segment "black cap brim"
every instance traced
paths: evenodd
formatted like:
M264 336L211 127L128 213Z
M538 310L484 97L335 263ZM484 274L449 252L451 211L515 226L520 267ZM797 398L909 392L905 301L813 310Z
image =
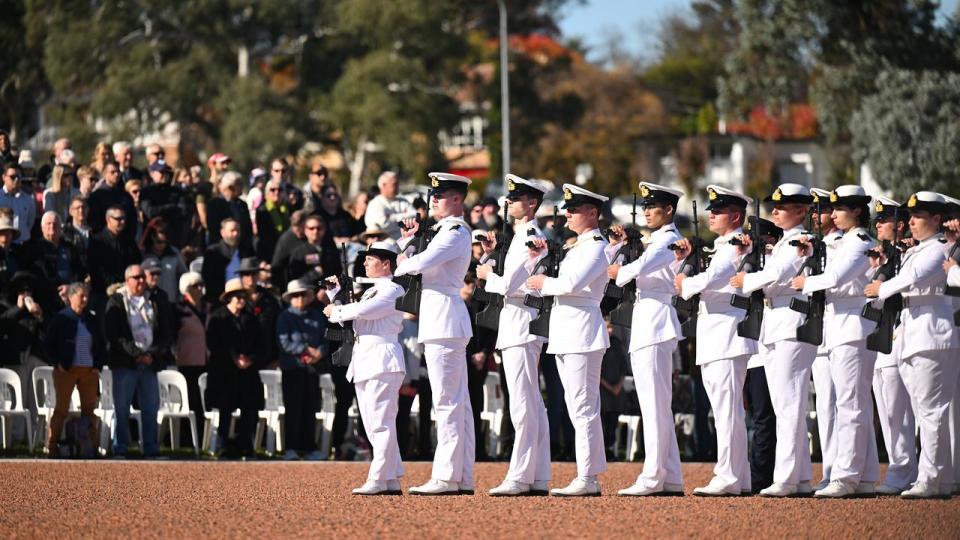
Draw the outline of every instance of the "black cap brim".
M395 264L398 257L398 254L388 250L373 248L370 249L359 251L357 257L364 258L369 255L382 260L389 260Z

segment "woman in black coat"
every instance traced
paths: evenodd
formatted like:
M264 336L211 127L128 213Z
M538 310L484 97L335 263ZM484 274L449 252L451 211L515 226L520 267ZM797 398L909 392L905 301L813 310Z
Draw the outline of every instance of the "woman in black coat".
M263 390L258 371L264 367L261 326L256 316L244 308L247 300L247 294L238 277L227 282L221 300L224 305L213 312L209 317L206 335L210 355L208 363L208 400L212 407L219 410L219 434L223 457L254 456L253 437L257 422L258 411L263 405ZM232 412L239 408L241 415L237 426L235 442L227 440Z

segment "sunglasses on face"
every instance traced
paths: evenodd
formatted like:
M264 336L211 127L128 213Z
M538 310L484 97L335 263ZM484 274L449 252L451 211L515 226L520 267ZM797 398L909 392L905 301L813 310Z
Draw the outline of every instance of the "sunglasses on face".
M278 188L269 188L268 187L267 192L278 192L281 190Z
M138 281L143 280L146 278L145 274L138 274L136 275L127 276L129 277L126 279L130 279Z
M120 222L124 222L126 221L125 217L121 216L109 216L110 219Z
M330 192L326 194L323 196L330 199L335 199L339 197L339 195L335 192Z

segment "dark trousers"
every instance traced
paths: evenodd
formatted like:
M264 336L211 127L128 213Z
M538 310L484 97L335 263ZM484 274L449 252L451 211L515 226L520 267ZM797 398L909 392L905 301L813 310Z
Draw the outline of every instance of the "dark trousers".
M204 416L203 401L201 397L199 385L199 378L207 369L203 366L178 366L178 371L186 378L188 398L190 405L190 410L194 413L197 423L198 430L204 425ZM189 422L180 421L180 437L182 442L191 442L190 426ZM202 433L197 433L198 437L202 436Z
M316 424L316 413L319 407L319 377L314 371L303 368L282 370L282 384L284 408L284 440L286 449L307 453L316 450L315 434Z
M617 411L605 411L601 413L601 421L604 443L608 457L614 454L610 451L614 448L617 426L618 428L618 420L621 413Z
M694 460L702 462L716 461L716 449L717 443L715 433L710 431L708 418L711 407L703 382L701 374L698 367L692 374L694 390L694 435L695 449Z
M435 450L432 443L432 422L431 418L432 404L432 392L428 378L422 377L416 381L419 398L419 412L418 421L419 425L418 442L418 455L421 460L432 460L434 455Z
M228 439L229 428L232 414L235 408L219 408L219 436L223 452L229 455L237 452L251 457L254 453L254 445L253 438L258 421L258 407L240 406L240 417L235 426L235 437L232 441Z
M498 365L501 384L501 390L503 398L503 406L504 408L502 417L500 441L501 443L501 451L497 458L509 460L512 453L515 433L510 413L510 399L506 376L504 371L503 362Z
M348 412L355 398L355 386L346 379L346 367L335 366L330 370L335 387L335 394L336 400L335 415L332 427L331 442L334 449L338 452L346 437L346 433L348 422ZM357 432L362 434L362 429Z
M401 391L398 402L398 412L396 421L397 437L400 453L403 460L407 459L409 454L410 436L410 413L415 395L405 395L402 393L406 386L404 386Z
M483 397L484 385L486 378L488 372L486 368L477 369L468 358L467 372L468 378L468 391L472 408L474 424L475 438L475 458L478 462L488 460L487 451L480 418L483 407Z
M561 448L563 448L562 454L568 458L574 456L574 429L568 415L564 399L564 391L560 378L554 355L541 353L541 370L545 381L547 398L546 406L550 432L551 453L554 459L561 458Z
M770 396L764 369L758 367L747 370L747 375L745 392L754 429L750 455L751 478L754 492L767 487L773 483L773 475L775 463L776 433L776 419Z

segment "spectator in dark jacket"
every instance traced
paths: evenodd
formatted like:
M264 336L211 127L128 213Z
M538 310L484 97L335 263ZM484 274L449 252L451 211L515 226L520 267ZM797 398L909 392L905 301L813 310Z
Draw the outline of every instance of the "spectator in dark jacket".
M323 218L317 215L311 215L306 218L304 226L304 234L306 242L294 250L288 259L287 274L288 281L302 279L314 282L320 281L324 276L338 275L341 270L340 256L335 247L323 247L323 239L326 228Z
M208 234L208 244L213 244L220 241L221 222L228 219L234 219L239 226L241 248L248 253L253 253L253 228L248 207L244 201L239 198L241 192L240 175L235 172L231 171L224 174L218 186L222 197L214 198L208 201L206 205Z
M108 300L104 317L104 325L108 346L108 361L113 374L113 387L116 422L114 445L114 455L126 454L129 441L128 427L129 411L135 391L139 397L143 435L142 444L143 453L147 457L156 457L159 453L157 415L159 407L159 391L156 373L163 368L163 361L172 342L172 330L161 315L161 308L156 300L151 300L147 294L146 275L140 265L130 265L125 272L125 284Z
M310 214L320 215L324 219L326 226L324 241L325 246L332 244L337 245L345 242L349 242L351 238L363 231L362 226L351 214L344 209L340 195L336 185L329 183L323 187L319 208L312 207L309 199L304 209Z
M107 225L91 239L90 247L88 255L89 269L91 280L91 300L94 311L101 312L106 300L106 290L112 284L124 281L124 271L130 265L139 263L141 259L140 252L132 240L122 234L128 224L126 215L121 207L113 206L107 212Z
M285 416L284 428L286 451L283 459L291 460L299 457L298 453L310 460L322 459L323 453L317 450L314 437L315 427L315 416L319 403L319 378L316 365L327 356L327 348L325 339L326 319L321 309L313 304L314 290L309 284L292 280L282 298L291 305L280 313L277 321L276 334L279 346Z
M143 214L144 222L149 222L158 217L162 217L167 225L165 229L171 244L177 248L182 247L191 223L185 218L190 214L188 206L189 202L184 193L180 188L172 183L173 170L163 161L156 161L150 168L150 174L154 181L142 188L140 196L140 209Z
M290 224L290 228L282 234L280 236L275 247L271 265L272 273L271 280L275 288L282 291L286 284L287 268L290 256L294 250L304 243L304 232L303 227L305 218L307 214L302 211L294 211L291 215Z
M205 298L210 305L217 305L225 284L228 280L239 277L239 271L241 259L252 256L252 252L243 248L242 239L242 233L236 220L228 218L221 223L220 229L221 241L208 247L204 253L203 264L201 272L206 288L206 294Z
M50 454L55 455L57 442L60 437L70 404L72 393L75 387L79 393L81 414L89 419L90 425L89 433L90 441L98 441L99 423L94 411L99 397L99 372L103 365L106 354L105 344L94 316L86 309L89 298L89 287L80 281L69 285L66 292L68 306L55 315L50 323L45 341L47 356L54 366L53 383L56 400L56 405L50 424L50 432L47 446Z
M135 244L136 238L136 230L135 226L138 220L138 215L133 199L125 189L125 184L120 179L120 172L115 163L108 163L102 172L104 184L93 191L89 199L89 209L88 218L91 229L96 233L109 226L108 212L111 207L119 207L123 213L127 226L121 231L124 238ZM91 293L97 292L95 287Z
M247 293L246 309L256 316L260 323L263 335L261 352L264 365L269 366L277 360L277 351L275 335L277 318L282 309L280 299L271 291L258 283L258 279L262 269L257 258L252 257L242 259L239 274L243 286Z
M33 292L46 313L55 313L63 307L62 297L70 283L84 280L88 274L79 254L73 245L65 241L62 236L60 217L54 212L45 212L41 219L41 235L33 237L23 248L32 264L28 267L30 271L39 278L42 284L41 289Z
M266 261L271 261L278 241L281 236L290 226L290 212L285 202L281 200L281 183L277 180L270 180L265 186L264 201L256 211L257 240L256 245L256 254L259 259Z
M262 359L262 333L258 319L246 308L247 293L238 277L227 282L223 294L218 299L223 305L209 316L207 328L207 342L210 353L208 364L208 402L212 408L218 408L220 416L220 446L223 457L254 456L253 438L258 411L263 404L263 390L258 371L264 367ZM227 440L232 412L239 408L241 416L236 428L237 436L234 441Z
M63 237L66 242L72 245L79 255L81 259L81 264L85 269L87 266L87 256L89 248L89 244L93 233L87 222L88 207L86 200L78 197L72 200L69 209L70 219L63 227Z

